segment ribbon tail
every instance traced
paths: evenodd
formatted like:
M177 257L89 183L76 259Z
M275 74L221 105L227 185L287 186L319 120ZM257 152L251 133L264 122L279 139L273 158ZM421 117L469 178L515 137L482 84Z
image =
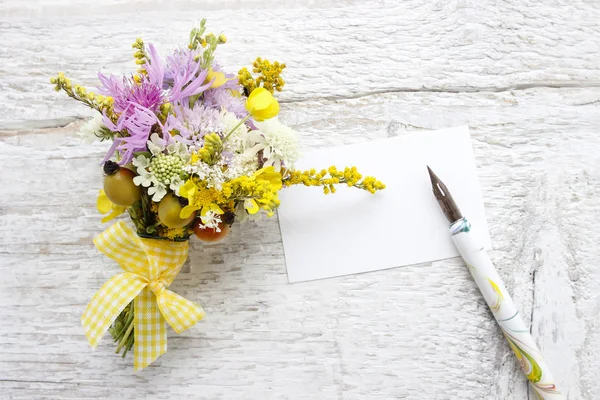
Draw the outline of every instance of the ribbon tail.
M128 305L147 284L138 275L131 273L121 273L108 280L95 294L82 315L81 320L86 336L92 348L96 348L104 334L124 308Z
M156 295L146 286L135 299L134 330L134 370L142 369L146 367L167 351L167 340L166 323L157 305Z
M178 333L180 333L193 326L206 315L203 309L198 305L169 290L164 290L157 298L157 303L162 315L168 324Z

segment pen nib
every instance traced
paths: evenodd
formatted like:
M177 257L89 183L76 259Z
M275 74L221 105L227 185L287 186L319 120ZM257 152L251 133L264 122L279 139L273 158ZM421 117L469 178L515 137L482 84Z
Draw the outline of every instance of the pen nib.
M446 186L431 169L428 165L427 168L430 178L434 195L435 196L447 219L452 223L457 221L463 218L462 214L460 210L453 199L447 187Z

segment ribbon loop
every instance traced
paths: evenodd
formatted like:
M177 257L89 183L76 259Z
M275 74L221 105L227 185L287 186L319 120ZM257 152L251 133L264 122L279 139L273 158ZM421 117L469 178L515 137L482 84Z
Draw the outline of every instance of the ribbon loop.
M188 251L188 243L153 239L142 239L122 221L113 225L94 239L95 246L103 253L117 262L127 272L119 274L107 281L93 297L81 318L86 335L91 346L96 347L101 338L124 308L134 299L134 336L134 366L136 370L147 366L167 351L166 323L170 324L177 333L181 333L203 318L205 314L201 307L166 289L178 273L187 257Z
M133 273L120 273L107 281L92 298L81 318L85 333L92 348L96 348L100 340L104 334L123 310L144 288L147 284L146 280Z

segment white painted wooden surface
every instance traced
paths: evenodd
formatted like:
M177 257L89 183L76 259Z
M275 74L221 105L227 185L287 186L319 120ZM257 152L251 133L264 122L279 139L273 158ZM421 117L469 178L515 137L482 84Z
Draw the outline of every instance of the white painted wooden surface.
M225 242L211 246L192 241L191 262L172 286L180 294L204 305L209 317L182 335L170 334L169 351L147 370L133 373L131 360L117 357L108 338L93 353L86 344L78 318L94 291L119 269L96 251L91 238L104 228L94 205L102 173L97 164L107 146L100 144L86 148L74 135L88 110L52 91L46 78L59 70L92 87L96 69L118 73L133 69L129 44L138 34L167 50L184 40L191 24L206 16L214 30L223 30L230 40L219 55L224 65L234 70L260 55L288 63L282 117L299 131L303 148L358 142L414 131L470 124L495 251L491 255L524 314L531 317L532 331L569 399L598 399L600 362L600 257L597 247L600 237L600 56L600 4L593 1L425 1L387 2L339 1L210 1L201 6L185 0L30 1L5 0L0 3L0 226L0 398L20 399L71 398L326 399L527 399L532 397L514 359L460 259L301 284L288 285L276 218L236 229Z

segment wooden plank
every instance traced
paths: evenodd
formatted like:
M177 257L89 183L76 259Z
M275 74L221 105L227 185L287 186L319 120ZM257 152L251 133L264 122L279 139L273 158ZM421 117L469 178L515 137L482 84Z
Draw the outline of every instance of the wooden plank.
M52 92L47 78L61 70L89 87L97 86L96 72L126 73L134 69L130 45L138 35L158 45L164 54L185 43L190 28L203 17L209 18L210 29L225 32L230 41L218 53L218 60L233 73L259 56L285 61L289 68L285 76L288 84L282 98L289 100L316 98L361 96L367 93L393 91L491 91L542 86L600 86L600 69L598 61L600 8L594 2L532 1L513 0L491 4L478 1L429 2L425 1L299 1L242 2L209 0L200 5L190 0L159 1L101 0L95 2L55 0L33 5L14 0L0 3L0 30L3 46L0 56L0 99L3 106L0 122L55 118L86 114L86 109L76 106L63 95Z
M80 123L57 129L0 131L0 210L0 390L11 398L159 398L247 399L266 398L289 399L528 399L527 384L462 262L455 260L293 285L287 284L282 246L276 218L239 227L221 244L206 245L192 241L191 267L180 274L173 287L176 292L205 306L208 318L180 336L170 332L169 351L147 370L133 373L131 360L117 357L108 338L93 353L87 346L78 317L96 289L118 269L94 249L90 239L104 228L94 207L101 176L99 164L107 144L83 146L73 134ZM390 93L343 100L311 100L283 106L282 118L299 131L304 150L327 145L362 142L411 132L464 124L470 124L494 249L491 255L524 315L533 315L533 331L559 382L574 400L600 398L595 380L599 365L598 305L599 255L594 246L600 237L600 218L596 212L600 183L598 169L600 89L536 89L493 93Z

